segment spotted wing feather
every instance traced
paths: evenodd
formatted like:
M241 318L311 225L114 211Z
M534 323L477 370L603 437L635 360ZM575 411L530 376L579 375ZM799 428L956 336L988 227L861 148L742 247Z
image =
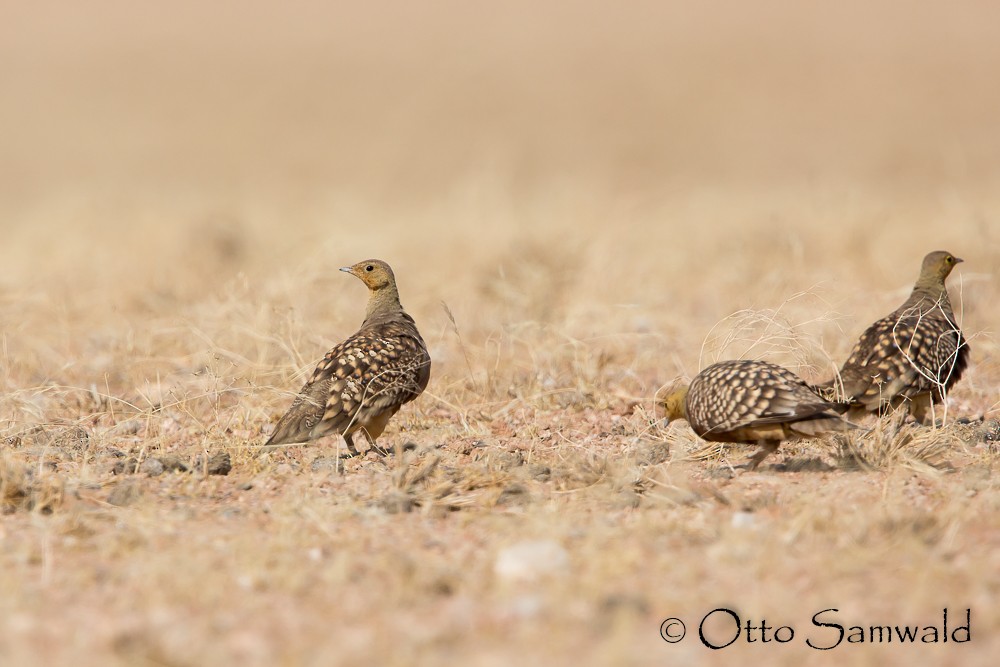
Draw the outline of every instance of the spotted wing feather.
M404 404L415 399L427 386L430 373L430 360L422 340L410 322L402 321L362 330L328 352L301 391L286 414L280 420L267 444L279 444L308 441L332 433L349 433L377 418L391 416Z
M762 437L754 431L767 432L769 437L780 437L784 429L767 429L811 420L824 420L825 424L845 423L837 414L842 407L825 400L811 389L798 377L785 369L770 363L757 361L730 361L713 365L697 376L690 386L686 406L688 421L699 436L711 440L735 441L752 440Z
M872 410L881 403L892 403L902 398L910 398L933 391L938 399L959 380L968 363L968 346L958 327L943 307L933 304L929 307L924 304L901 309L871 325L862 335L841 370L844 394Z

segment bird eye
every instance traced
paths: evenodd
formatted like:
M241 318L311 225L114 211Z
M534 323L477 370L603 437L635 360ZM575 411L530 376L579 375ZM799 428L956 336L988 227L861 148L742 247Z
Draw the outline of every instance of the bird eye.
M368 265L365 267L365 271L369 272L373 271L374 267L373 265Z
M954 257L949 255L949 256L946 257L946 262L950 264L953 263L954 263Z

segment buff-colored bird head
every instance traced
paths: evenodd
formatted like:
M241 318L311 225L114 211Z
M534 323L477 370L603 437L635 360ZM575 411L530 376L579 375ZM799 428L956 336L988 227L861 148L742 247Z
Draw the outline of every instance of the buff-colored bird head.
M957 264L963 261L963 260L946 251L935 251L926 255L923 261L920 276L918 283L925 284L942 284Z
M341 268L340 270L351 274L359 278L371 291L376 291L395 284L394 274L388 264L383 261L375 259L370 259L355 264L351 266Z
M689 384L683 384L674 388L664 395L661 401L665 411L665 417L670 421L678 419L686 419L686 400L689 389Z
M393 272L386 262L375 259L370 259L339 269L358 277L369 289L369 297L365 317L365 322L376 321L382 318L390 317L402 310Z

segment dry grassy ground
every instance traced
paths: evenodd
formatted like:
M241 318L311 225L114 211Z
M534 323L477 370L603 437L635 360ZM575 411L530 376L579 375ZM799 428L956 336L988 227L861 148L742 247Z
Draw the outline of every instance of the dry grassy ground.
M1000 418L996 303L1000 300L1000 44L994 36L1000 12L972 2L933 7L853 1L806 11L783 3L511 4L375 3L363 11L320 4L175 3L153 10L141 3L7 4L0 32L0 436L0 665L730 664L735 662L992 665L1000 645L1000 500L997 431L957 419ZM705 448L683 423L663 426L652 400L662 386L717 359L748 356L785 363L813 381L828 376L866 324L903 302L926 251L942 248L966 258L949 282L974 352L940 430L886 423L853 442L817 441L785 446L755 474L732 474L750 450ZM319 357L361 323L365 288L335 268L372 256L389 260L435 360L429 390L394 419L382 439L397 455L338 461L336 441L257 456L257 448ZM830 644L837 633L811 625L814 612L837 607L843 625L937 624L946 606L953 626L972 609L972 640L963 644L846 646L820 653L804 643ZM790 644L739 642L716 652L698 642L697 621L717 606L796 631ZM660 622L683 618L689 635L677 645L660 640ZM206 474L228 454L228 475Z

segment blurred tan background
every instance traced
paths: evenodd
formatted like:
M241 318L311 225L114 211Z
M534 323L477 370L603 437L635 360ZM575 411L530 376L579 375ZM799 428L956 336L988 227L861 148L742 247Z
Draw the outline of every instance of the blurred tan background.
M910 188L996 185L999 44L994 30L1000 11L978 1L944 5L895 2L790 3L766 1L753 3L445 2L291 3L242 2L146 4L107 1L77 5L7 3L0 40L4 91L3 175L8 203L27 207L54 192L93 192L93 196L212 193L223 203L276 190L322 201L317 192L349 191L394 205L425 201L481 180L521 196L581 181L619 196L662 195L693 185L813 184L831 180Z
M107 317L128 311L128 295L166 294L179 300L157 312L191 316L190 301L217 294L240 275L254 295L279 306L316 286L325 290L305 326L334 338L353 326L359 298L332 270L366 256L382 256L397 267L404 301L416 315L446 329L438 302L447 301L463 324L491 326L512 321L578 318L580 334L690 327L695 343L721 318L744 307L774 308L795 294L821 284L826 307L850 318L830 351L839 354L865 321L894 306L911 284L924 252L941 246L963 257L962 294L995 293L1000 227L997 222L1000 144L1000 9L986 3L786 2L400 2L346 3L186 2L153 4L104 1L84 4L6 3L0 25L0 230L0 282L14 302L32 296ZM983 297L968 300L967 314L979 330L992 326L972 310ZM329 309L338 312L336 330L314 316ZM692 371L693 353L683 352L680 369Z

